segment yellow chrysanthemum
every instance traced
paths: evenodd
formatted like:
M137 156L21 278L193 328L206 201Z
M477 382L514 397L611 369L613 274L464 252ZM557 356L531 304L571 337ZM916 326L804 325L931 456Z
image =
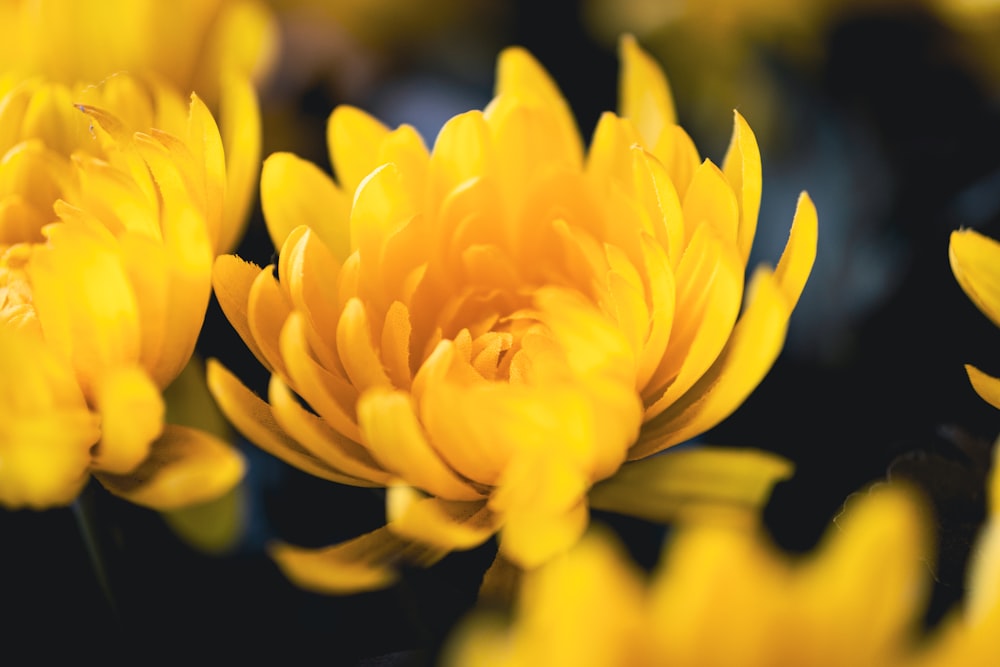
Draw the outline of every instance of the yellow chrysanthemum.
M1 0L0 5L0 71L15 72L21 77L40 75L69 85L97 82L122 70L137 75L162 77L185 94L193 90L213 108L219 100L224 77L236 75L259 83L275 66L280 35L273 13L262 0L180 0L168 2L157 0Z
M214 117L196 95L188 103L171 88L120 74L95 87L76 88L32 78L9 86L0 99L0 352L0 503L10 507L42 507L71 501L92 471L108 489L137 503L165 509L205 500L231 487L242 475L243 461L229 446L204 432L165 423L162 391L181 372L192 355L210 295L212 259L230 243L232 227L241 225L234 212L246 209L246 200L228 191L226 153ZM229 137L238 139L259 134L256 104L249 86L234 79L225 93L231 102ZM239 146L228 158L244 157Z
M959 284L976 306L994 323L1000 328L1000 243L969 229L952 232L949 247L949 259L954 274ZM990 376L971 365L966 365L966 369L973 387L981 397L995 407L1000 408L1000 379Z
M675 122L668 84L657 66L631 38L622 40L621 116L605 113L586 152L566 101L542 67L522 48L510 48L499 56L497 94L485 110L460 114L444 125L429 153L413 127L390 130L357 108L340 106L329 116L328 139L337 182L292 154L274 154L265 161L261 182L262 204L272 239L281 252L275 273L227 255L217 260L213 281L223 310L253 352L272 373L266 404L217 363L209 365L209 383L224 412L249 439L293 465L333 482L387 488L388 526L341 545L315 552L284 546L274 551L279 562L296 582L324 590L348 590L385 584L400 560L427 564L451 550L473 547L499 531L501 555L520 567L532 567L574 544L588 524L588 490L615 475L627 460L642 459L699 434L729 415L761 380L781 349L788 319L806 281L815 254L816 216L810 199L802 194L787 248L776 270L757 268L743 300L745 268L756 226L761 188L761 160L752 131L737 113L733 140L722 167L701 159L687 134ZM747 476L766 479L788 471L771 460L746 459ZM628 504L613 487L604 489L602 506L614 510ZM759 497L760 485L751 484L734 494ZM700 478L685 489L697 493Z

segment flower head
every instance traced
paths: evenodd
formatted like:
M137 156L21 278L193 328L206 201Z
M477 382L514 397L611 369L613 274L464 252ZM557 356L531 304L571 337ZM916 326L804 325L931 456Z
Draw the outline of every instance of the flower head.
M134 501L163 509L204 500L232 486L242 475L242 461L228 446L207 434L175 425L165 427L162 391L181 372L192 355L210 295L212 258L227 244L226 224L246 202L227 195L226 157L216 120L196 95L188 103L170 88L120 74L95 87L74 88L40 79L23 80L8 88L0 101L0 281L0 363L5 370L0 381L0 500L4 505L42 507L70 502L93 471L109 489ZM240 132L255 133L256 107L250 106L232 117L241 119ZM233 96L241 104L253 104L242 87Z
M973 302L991 321L1000 327L1000 243L968 228L967 230L952 231L949 248L949 258L953 272L959 284ZM966 370L975 391L985 400L995 407L1000 408L1000 379L992 377L971 365L966 365Z
M630 460L641 459L700 434L726 417L760 381L781 349L789 316L803 288L815 254L816 210L802 195L788 246L776 270L760 267L745 286L745 268L756 226L761 187L760 157L749 125L736 113L733 139L722 168L700 158L688 135L675 122L670 92L659 67L630 39L624 39L620 115L604 114L586 150L567 104L546 71L523 48L508 48L499 58L496 96L485 110L459 114L443 126L430 152L411 126L391 130L358 109L341 105L329 116L328 141L337 181L290 153L268 157L261 178L262 206L279 258L277 267L260 268L229 255L218 258L213 278L221 306L250 349L272 373L266 404L217 363L209 366L209 383L224 412L252 441L293 465L334 482L387 488L388 527L326 551L312 552L285 546L275 552L286 571L303 584L333 591L386 582L396 559L430 562L449 551L477 545L499 531L501 554L522 567L532 567L576 542L588 523L587 492Z

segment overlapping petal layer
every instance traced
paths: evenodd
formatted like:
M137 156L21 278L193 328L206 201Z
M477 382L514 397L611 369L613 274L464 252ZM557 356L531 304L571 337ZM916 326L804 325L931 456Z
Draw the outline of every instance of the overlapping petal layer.
M669 86L656 64L629 37L622 40L621 116L606 112L586 149L568 105L546 71L523 48L507 48L498 60L496 96L484 110L460 114L443 125L430 151L410 126L389 129L357 108L340 106L329 116L328 141L336 182L293 154L274 154L264 162L261 198L272 239L280 249L278 265L261 268L231 256L218 258L213 279L221 306L250 349L273 375L268 404L217 363L209 364L209 384L228 417L252 440L292 465L337 482L391 487L389 532L437 548L468 548L499 532L501 554L521 567L534 567L574 544L588 525L588 490L631 459L642 459L703 432L729 415L761 380L781 349L789 316L805 285L816 251L816 212L806 194L801 195L787 247L776 268L759 267L744 285L762 189L760 157L752 130L737 112L732 141L721 167L701 158L685 131L675 124ZM279 559L297 582L327 590L351 581L324 568L365 565L345 558L363 552L351 549L330 557ZM750 456L747 477L766 486L788 471ZM401 486L425 500L412 505L414 514L392 510Z
M13 342L0 346L0 362L12 369L0 379L6 399L0 407L4 438L0 441L0 467L6 479L3 501L8 506L64 504L71 501L91 472L102 473L109 489L142 504L164 508L205 501L233 486L242 474L242 461L232 449L203 432L164 426L164 391L191 359L210 295L212 258L231 242L229 222L247 208L247 197L229 190L224 143L212 114L196 95L189 102L168 86L122 74L108 78L102 85L75 88L39 79L24 80L10 88L0 102L0 251L0 331ZM260 134L253 92L235 81L227 95L241 133Z

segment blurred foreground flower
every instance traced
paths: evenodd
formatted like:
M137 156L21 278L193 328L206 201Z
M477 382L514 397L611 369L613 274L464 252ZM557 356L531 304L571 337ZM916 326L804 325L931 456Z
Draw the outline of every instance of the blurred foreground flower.
M995 324L1000 328L1000 243L973 230L969 229L952 232L950 240L949 258L953 272L959 284L976 306ZM990 376L971 365L967 365L966 370L975 391L985 400L995 407L1000 408L1000 379Z
M212 258L233 243L247 205L245 180L255 172L240 168L227 172L227 162L257 160L259 124L255 97L247 82L231 77L221 93L229 106L226 147L211 112L195 94L189 103L167 85L122 74L107 78L101 85L72 87L38 78L3 80L0 94L0 332L0 503L8 507L43 507L71 502L93 473L108 490L139 504L165 510L205 501L230 489L242 476L243 460L228 444L207 433L177 425L164 425L163 391L189 363L210 296Z
M602 533L588 534L575 549L527 576L511 624L480 611L458 625L443 656L443 664L466 667L540 664L606 667L632 665L763 667L770 665L801 665L839 667L947 666L978 667L1000 664L1000 586L1000 542L997 522L1000 517L1000 469L993 463L991 523L981 532L979 561L970 575L971 596L966 605L929 636L921 630L921 612L927 600L929 575L924 566L928 545L927 517L910 486L879 484L857 501L811 556L793 558L778 552L762 534L713 525L692 524L681 528L665 545L664 558L647 584L614 540Z
M729 415L759 383L781 350L788 320L813 264L816 240L816 212L806 194L800 198L788 245L775 271L762 266L743 284L761 196L761 163L753 133L739 113L722 170L700 156L687 134L676 124L669 87L657 65L631 38L624 38L620 112L602 116L587 154L568 105L544 69L522 48L509 48L499 58L496 96L486 109L458 115L443 126L430 153L409 125L390 130L357 108L339 106L329 117L328 138L337 184L312 164L284 152L266 160L261 179L262 206L280 261L264 269L229 255L217 259L213 282L225 314L271 375L267 404L218 363L209 361L209 385L226 415L248 438L281 459L323 479L360 486L387 487L387 526L344 544L317 551L281 545L273 553L287 574L300 585L327 591L351 591L391 583L397 564L430 564L450 551L478 546L499 531L501 557L530 569L574 544L588 525L588 491L603 479L598 507L647 515L675 511L677 498L704 495L729 503L757 504L788 465L760 453L692 450L676 466L671 457L621 466L697 436Z

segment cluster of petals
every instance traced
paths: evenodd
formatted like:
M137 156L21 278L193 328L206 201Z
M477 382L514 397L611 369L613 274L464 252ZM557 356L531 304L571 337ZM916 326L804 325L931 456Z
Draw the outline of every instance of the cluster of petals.
M1000 468L993 465L990 518L978 538L978 552L969 576L968 599L930 632L924 630L922 614L930 591L929 515L913 487L879 484L850 504L812 554L791 556L777 550L761 530L736 529L715 523L688 523L667 541L660 562L649 577L638 570L614 537L600 530L586 535L572 551L525 575L512 619L506 620L478 611L459 623L442 657L443 666L484 667L533 664L613 667L670 665L675 667L805 665L820 667L986 667L1000 663L1000 596L996 582L1000 579Z
M702 158L675 118L670 89L657 64L628 36L621 41L620 113L603 114L587 149L566 101L544 68L523 48L508 48L498 57L496 95L486 108L457 115L442 126L431 151L408 124L391 130L356 107L339 106L328 119L328 144L336 181L305 160L282 152L264 161L260 192L268 229L279 254L276 266L260 267L229 254L216 260L213 282L220 304L236 330L271 374L266 402L218 363L209 363L209 386L230 421L257 445L306 472L338 483L387 488L387 525L343 544L315 551L282 544L272 552L287 574L302 586L329 591L355 590L392 581L398 563L430 564L452 550L475 547L498 533L501 557L521 568L534 567L577 542L589 522L588 492L633 460L643 459L704 432L730 414L760 382L781 350L788 320L811 270L816 244L816 211L805 193L800 197L787 247L775 269L763 265L746 276L761 196L761 161L754 134L739 113L722 167Z
M247 78L230 77L220 90L228 110L226 144L208 107L194 94L189 100L158 79L121 74L107 77L100 85L69 85L40 77L4 78L0 84L0 400L0 504L40 508L71 502L93 473L109 490L140 504L166 509L205 500L234 485L242 477L243 461L230 446L211 435L178 425L164 425L163 390L182 372L191 357L210 296L212 259L232 247L243 225L256 173L242 165L259 157L259 118L255 94Z

